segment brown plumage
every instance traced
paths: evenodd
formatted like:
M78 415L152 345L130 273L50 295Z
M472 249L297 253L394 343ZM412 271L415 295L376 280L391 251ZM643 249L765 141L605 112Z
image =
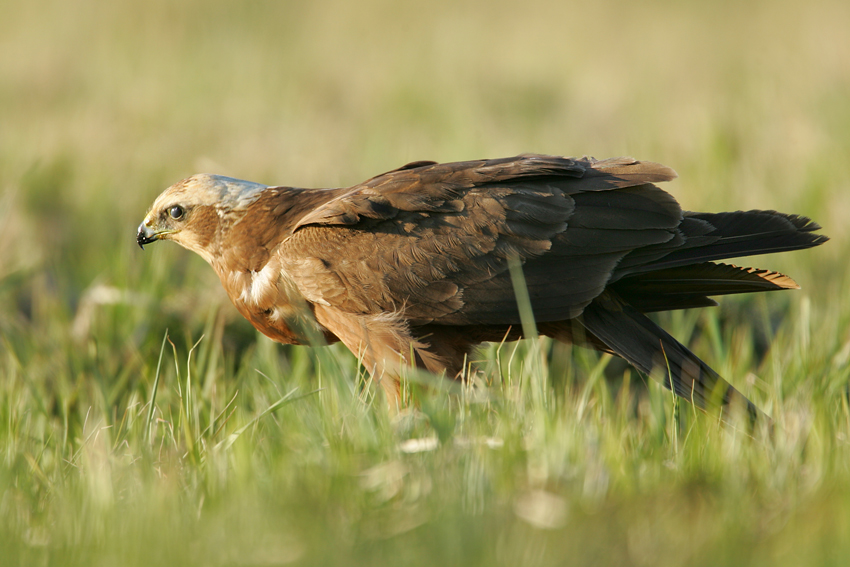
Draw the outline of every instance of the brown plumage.
M213 266L234 305L259 331L281 343L302 344L318 336L329 342L340 340L357 355L394 401L398 398L400 365L414 365L453 377L461 373L465 358L479 342L521 338L521 320L508 264L519 260L540 334L617 354L704 409L739 398L755 417L758 410L708 366L644 315L648 312L715 305L709 296L799 287L789 277L773 272L712 262L719 259L807 248L823 243L827 237L813 233L821 227L804 217L767 210L710 214L683 211L673 197L653 184L677 177L669 167L625 158L602 160L523 155L511 158L453 163L415 162L346 189L304 189L273 187L213 175L199 174L173 185L157 198L138 231L139 245L168 238L199 254Z

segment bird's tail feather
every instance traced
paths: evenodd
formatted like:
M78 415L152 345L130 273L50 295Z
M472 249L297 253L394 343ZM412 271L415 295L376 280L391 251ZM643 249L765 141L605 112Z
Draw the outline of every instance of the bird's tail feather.
M741 406L745 408L752 423L761 420L771 421L755 405L723 379L720 375L642 313L624 301L613 290L607 290L586 307L580 320L588 332L606 344L614 352L643 372L653 377L680 396L690 400L699 408L710 411L731 406Z

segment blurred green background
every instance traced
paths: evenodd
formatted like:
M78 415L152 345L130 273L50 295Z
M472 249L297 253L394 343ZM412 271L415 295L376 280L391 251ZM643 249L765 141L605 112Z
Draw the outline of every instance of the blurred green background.
M843 0L730 2L382 1L0 1L0 541L9 564L482 564L842 564L850 554L850 420L846 400L850 333L847 279L850 154L850 4ZM815 217L833 241L815 250L756 260L754 265L787 272L803 286L802 292L725 301L721 310L665 316L665 323L782 425L773 439L756 443L717 428L708 417L674 417L674 403L658 388L638 402L600 378L607 359L542 343L553 376L544 407L523 386L539 372L531 362L499 381L494 348L486 352L484 394L422 393L421 408L395 417L373 401L353 358L342 350L275 347L236 315L211 269L194 255L167 243L140 252L133 238L150 202L167 185L201 170L282 186L346 186L414 160L451 161L512 155L524 152L605 157L624 155L665 163L681 174L668 188L690 210L776 209ZM325 389L266 415L264 410L296 387L299 394ZM166 327L174 341L157 370ZM437 440L420 451L411 439ZM155 376L162 376L151 415ZM534 360L534 345L519 349Z

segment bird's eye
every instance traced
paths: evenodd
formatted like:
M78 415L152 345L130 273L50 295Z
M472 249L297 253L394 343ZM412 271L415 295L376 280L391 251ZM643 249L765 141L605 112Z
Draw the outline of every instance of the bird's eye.
M179 219L183 217L185 212L182 206L177 205L173 205L169 210L169 215L174 219Z

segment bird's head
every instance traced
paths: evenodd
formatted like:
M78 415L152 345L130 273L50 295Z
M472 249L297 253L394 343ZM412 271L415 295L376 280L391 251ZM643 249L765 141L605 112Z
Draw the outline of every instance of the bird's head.
M223 221L254 202L266 188L266 185L210 174L198 174L174 184L157 197L138 229L137 242L140 247L161 239L173 240L182 246L197 253L210 263L212 256L211 244L215 242Z

